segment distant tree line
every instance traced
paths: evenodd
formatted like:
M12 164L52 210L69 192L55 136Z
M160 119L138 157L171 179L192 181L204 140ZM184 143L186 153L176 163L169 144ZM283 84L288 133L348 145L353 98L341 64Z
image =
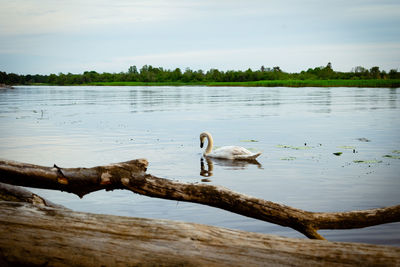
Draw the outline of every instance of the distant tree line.
M393 69L388 72L381 70L377 66L367 69L361 66L357 66L349 72L341 72L333 70L330 62L324 67L309 68L307 71L302 71L299 73L290 73L282 71L278 66L272 68L261 66L260 70L253 70L249 69L245 71L237 70L221 71L217 69L211 69L205 72L201 70L194 71L187 67L183 72L179 67L173 70L165 69L161 67L154 67L150 65L144 65L139 71L136 66L130 66L127 72L113 73L98 73L95 71L86 71L82 74L63 73L46 75L21 75L13 73L0 72L0 83L13 85L16 84L36 84L38 83L59 85L88 84L94 82L196 82L241 82L265 80L320 80L343 79L358 79L362 80L375 79L400 79L400 74L397 69Z

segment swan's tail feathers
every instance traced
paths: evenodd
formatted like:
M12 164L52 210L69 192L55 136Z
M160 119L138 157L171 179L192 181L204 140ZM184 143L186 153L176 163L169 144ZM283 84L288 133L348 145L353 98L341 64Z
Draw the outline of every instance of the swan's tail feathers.
M256 153L249 157L251 159L255 159L263 153L259 152L257 153Z
M254 160L263 153L259 152L251 155L244 155L240 157L236 158L238 159L247 160Z

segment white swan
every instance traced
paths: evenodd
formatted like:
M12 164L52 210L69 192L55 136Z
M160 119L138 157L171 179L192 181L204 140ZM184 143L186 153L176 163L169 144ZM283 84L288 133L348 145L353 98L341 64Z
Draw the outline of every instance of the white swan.
M246 149L242 147L234 146L226 146L213 150L215 151L212 150L213 146L213 139L210 133L206 132L204 132L200 134L200 147L203 148L204 142L206 138L208 140L208 144L206 149L203 155L207 157L219 158L223 159L240 160L252 160L256 159L260 154L261 156L261 152L255 153L253 153Z

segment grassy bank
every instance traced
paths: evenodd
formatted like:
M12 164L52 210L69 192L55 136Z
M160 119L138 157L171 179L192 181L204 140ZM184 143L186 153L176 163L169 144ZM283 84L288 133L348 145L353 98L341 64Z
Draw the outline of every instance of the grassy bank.
M209 84L206 82L91 82L93 83L84 84L82 85L97 86L204 86Z
M263 81L259 81L231 83L219 82L221 83L209 83L208 86L249 86L272 87L384 87L395 88L400 87L400 80L265 80Z
M396 79L386 80L378 79L376 80L265 80L261 81L239 82L187 82L189 83L181 82L95 82L86 84L84 85L103 86L233 86L256 87L367 87L396 88L400 87L400 80Z

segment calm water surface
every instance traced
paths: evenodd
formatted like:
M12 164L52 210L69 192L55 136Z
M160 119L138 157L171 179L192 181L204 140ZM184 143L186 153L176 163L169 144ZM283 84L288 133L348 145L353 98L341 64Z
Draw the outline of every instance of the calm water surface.
M374 208L400 204L400 91L395 89L343 88L306 88L152 87L42 87L29 86L0 90L0 158L51 166L55 163L62 167L88 167L146 157L150 163L148 172L158 176L188 182L202 183L203 174L213 165L209 184L221 185L245 194L311 211L343 211ZM73 210L129 216L168 219L201 223L244 230L295 237L304 237L294 230L201 205L149 198L121 190L110 192L101 191L90 194L81 199L71 194L47 190L31 189L36 193ZM213 133L215 146L238 145L264 153L258 158L259 164L235 164L223 161L201 162L202 152L199 147L199 135L203 130ZM329 240L364 242L400 246L400 222L354 230L319 231ZM341 156L334 156L335 152L342 152Z

